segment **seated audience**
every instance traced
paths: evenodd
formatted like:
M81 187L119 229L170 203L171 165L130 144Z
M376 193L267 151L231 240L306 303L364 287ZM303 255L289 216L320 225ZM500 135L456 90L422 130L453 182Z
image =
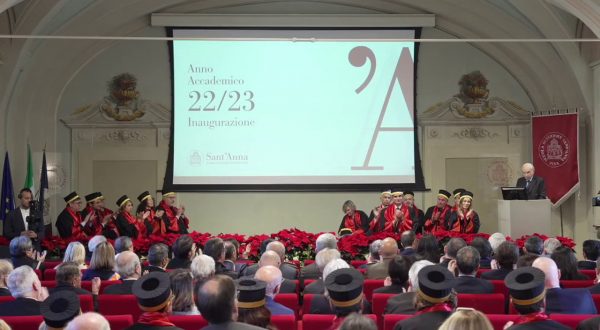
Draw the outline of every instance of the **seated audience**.
M253 325L261 328L274 330L278 329L271 323L271 312L266 306L265 300L266 296L266 283L249 278L244 278L237 281L238 297L238 314L237 321L243 323Z
M195 305L193 295L193 279L190 270L186 269L177 269L169 273L169 276L171 285L171 289L173 293L172 312L173 315L199 315L199 311Z
M549 306L549 302L544 300L546 292L545 290L547 279L543 271L533 267L523 267L515 270L506 276L505 282L506 286L509 290L510 300L516 311L522 316L515 322L510 322L505 325L504 329L518 330L521 329L570 329L556 322L549 320L544 307Z
M72 321L67 324L66 330L110 330L110 325L108 321L100 314L93 312L87 312L75 317Z
M407 287L408 275L409 270L412 264L412 258L405 256L400 255L391 260L389 264L388 271L389 276L385 279L383 287L375 289L372 293L392 293L397 294L405 292Z
M491 269L492 253L492 248L488 240L481 237L475 237L472 241L470 245L478 251L480 255L480 259L479 268L484 269Z
M444 256L439 260L434 262L436 263L439 261L440 265L444 267L448 267L449 262L456 259L457 254L459 250L467 245L465 241L461 238L455 237L456 238L451 238L448 242L444 247Z
M492 247L492 253L495 254L497 249L500 245L502 243L506 241L506 238L504 234L497 232L490 235L490 237L488 239L489 242L491 247Z
M458 330L456 329L465 330L492 330L494 329L492 325L486 316L481 312L471 308L457 308L457 310L448 318L444 322L439 328L439 330Z
M526 253L534 254L539 256L543 254L544 250L543 240L540 237L536 236L531 236L524 242L523 252Z
M285 279L296 280L298 271L295 265L285 262L285 247L282 242L276 241L271 241L266 247L265 251L272 251L278 254L280 258L280 269ZM244 275L247 276L252 276L257 272L259 265L255 264L246 268Z
M194 292L197 292L204 282L211 278L215 275L215 264L214 260L210 257L204 254L195 257L192 261L191 266L191 271L194 283Z
M225 247L225 259L224 264L227 269L236 273L239 277L243 272L247 266L247 264L243 262L238 262L238 254L240 246L238 241L234 239L224 239Z
M433 265L435 264L428 260L419 260L412 264L408 272L408 288L407 292L399 294L388 299L384 314L414 314L415 312L414 299L419 288L418 275L421 269L427 266Z
M120 253L116 257L116 270L120 277L122 283L110 285L104 289L104 294L128 295L132 294L132 286L142 275L140 260L136 254L130 251L125 251Z
M379 252L381 248L382 244L382 241L383 240L379 239L374 241L369 245L369 254L366 259L367 263L360 266L359 268L361 269L365 269L371 265L375 264L376 263L381 262L381 258Z
M563 245L562 244L557 238L551 237L544 240L544 256L549 256L553 253L555 249Z
M321 273L321 278L305 286L304 290L304 294L323 294L325 289L324 284L324 278L322 277L322 273L326 265L333 260L342 258L339 251L335 249L329 249L327 248L322 250L317 254L315 258L315 262L318 268Z
M266 307L270 310L272 315L293 315L294 311L274 301L275 296L279 293L280 286L283 279L282 274L280 269L273 266L265 266L260 268L259 268L255 275L255 279L260 280L266 283Z
M262 254L258 263L259 267L269 266L273 266L279 268L280 268L281 262L280 256L274 251L266 251ZM283 282L282 281L279 293L296 293L296 282L285 278L284 277ZM304 292L306 293L306 287ZM248 278L248 276L245 277Z
M419 287L416 294L414 306L417 311L417 315L408 319L402 320L395 325L394 330L427 329L438 329L441 324L450 316L456 307L457 301L457 297L456 293L453 289L455 280L453 274L445 267L438 265L433 265L422 268L418 275Z
M427 260L432 263L436 263L440 262L440 249L439 244L435 236L426 234L418 241L416 255L418 260Z
M204 253L210 257L212 257L215 263L215 274L220 275L226 275L232 277L232 279L236 279L238 275L234 272L227 269L224 264L225 258L225 248L224 241L220 238L212 238L205 243L204 249Z
M149 247L147 259L148 261L148 266L146 266L144 270L148 272L152 272L156 271L161 272L165 272L167 266L169 262L169 252L168 248L165 244L161 243L156 243Z
M337 244L337 239L334 234L329 233L325 233L318 236L316 241L316 245L315 252L317 254L322 250L326 248L333 249L338 249ZM320 279L322 272L320 271L315 263L309 265L302 268L300 272L300 277L304 279Z
M511 272L515 268L519 255L519 249L515 244L511 242L505 241L499 245L494 256L494 266L492 270L481 274L481 278L487 280L504 280L507 274Z
M86 266L85 260L86 254L84 245L79 242L75 241L70 243L69 243L65 251L65 254L63 258L63 263L68 262L73 262L78 265L79 269L87 269L87 264ZM60 264L55 267L56 270Z
M592 270L596 269L596 261L600 256L600 241L596 240L585 240L583 243L583 254L584 260L578 262L576 266L580 269L585 269Z
M173 253L174 258L169 262L166 268L169 269L185 268L188 269L190 268L191 261L196 255L196 246L192 238L188 235L181 235L175 242L172 247Z
M333 312L336 316L331 327L333 329L339 327L345 317L352 313L363 313L365 305L365 301L363 293L364 279L363 275L357 270L353 268L346 268L333 271L325 280L325 285L327 289L329 301Z
M382 240L382 246L380 250L381 262L367 267L365 275L365 278L370 279L385 279L388 275L388 267L389 263L398 253L398 246L396 240L390 237L388 237Z
M341 330L378 330L376 323L370 318L358 313L352 313L345 317L342 323L338 329Z
M209 322L209 326L202 328L205 330L230 329L262 329L262 328L234 321L237 317L236 286L234 282L229 276L217 275L204 283L198 291L196 304L203 318Z
M416 235L414 231L404 231L401 235L400 241L401 243L402 250L400 253L401 255L406 256L413 257L416 253L415 247L412 245L416 243Z
M86 261L90 262L92 254L97 246L101 243L106 242L107 242L107 240L105 236L101 235L94 235L88 242L87 247L88 251L86 254Z
M7 283L8 275L13 271L13 267L12 265L9 261L2 259L0 259L0 296L11 296L10 289L9 291Z
M470 246L466 246L459 250L455 261L451 261L448 267L451 271L455 267L458 271L458 277L456 278L454 290L458 293L481 294L494 293L494 287L492 283L486 280L478 278L476 276L479 266L480 257L478 251L474 248Z
M48 296L48 292L46 288L41 286L41 283L33 269L28 266L21 266L16 268L9 274L7 283L10 291L15 300L0 304L0 316L17 316L40 315L40 308L41 302L45 300Z
M115 253L118 254L125 251L129 251L133 252L133 244L132 239L128 236L121 236L116 239L114 243Z
M531 267L533 263L533 262L540 256L535 254L525 253L518 258L516 266L518 268L527 267Z
M539 257L533 262L532 266L541 270L545 275L546 301L546 311L550 314L554 313L565 314L596 314L597 311L591 295L588 289L584 288L562 289L559 282L560 273L555 262L551 259L547 257Z
M64 329L68 323L81 313L80 304L80 300L77 294L67 291L63 291L61 292L57 292L49 295L49 297L42 302L40 307L41 315L43 316L44 322L39 328L41 330L51 330Z
M135 324L126 329L129 330L140 330L144 329L151 330L169 329L176 330L182 330L169 321L168 317L172 312L173 295L170 284L169 274L161 272L152 272L143 276L138 280L134 282L132 289L133 294L136 296L139 307L143 312Z
M111 280L117 280L121 277L114 271L115 261L115 255L114 250L111 244L107 242L102 242L96 246L91 259L89 267L83 274L82 280L86 281L91 280L95 277L99 277L102 281Z
M32 242L30 238L26 236L17 236L10 241L9 248L10 253L12 262L14 268L17 268L21 266L26 265L34 269L43 269L44 256L36 252L33 248Z
M594 281L595 285L589 288L589 291L593 294L600 294L600 257L597 263L596 262L597 266L595 270L596 274L596 278Z
M81 272L77 264L73 262L63 262L58 267L56 271L56 287L49 289L50 294L62 291L69 291L78 294L89 295L91 294L98 295L100 287L100 279L96 277L92 281L92 292L81 288L81 279L82 277Z
M557 266L560 271L560 280L586 280L589 278L578 271L577 264L577 260L574 253L570 248L566 247L559 247L552 253L551 258L555 262Z

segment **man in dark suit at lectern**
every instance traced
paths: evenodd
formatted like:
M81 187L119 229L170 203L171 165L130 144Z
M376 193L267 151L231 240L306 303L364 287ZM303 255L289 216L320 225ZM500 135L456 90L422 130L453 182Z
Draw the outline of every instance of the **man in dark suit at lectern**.
M530 163L523 164L521 169L523 176L518 179L516 186L526 189L527 195L529 200L538 199L546 199L546 190L544 180L540 177L534 175L535 171L534 166Z

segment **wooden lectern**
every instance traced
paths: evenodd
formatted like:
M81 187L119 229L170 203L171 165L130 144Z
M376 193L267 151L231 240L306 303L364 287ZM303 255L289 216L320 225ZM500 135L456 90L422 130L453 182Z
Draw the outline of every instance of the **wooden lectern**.
M515 239L525 235L536 233L552 236L551 223L551 204L549 200L545 199L539 200L498 200L498 227L500 232Z

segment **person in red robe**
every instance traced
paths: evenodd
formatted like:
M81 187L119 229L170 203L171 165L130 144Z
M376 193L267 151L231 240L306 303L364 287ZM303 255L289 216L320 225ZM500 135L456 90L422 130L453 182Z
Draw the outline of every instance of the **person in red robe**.
M163 198L158 208L164 210L164 213L162 217L162 220L165 224L166 229L168 234L169 233L188 234L189 220L184 214L186 208L182 205L179 207L175 207L176 196L175 192L168 191L163 193Z
M136 218L132 213L133 209L133 205L131 201L127 195L123 195L118 199L116 203L119 207L119 211L116 218L116 224L118 229L121 236L127 236L134 240L143 237L146 232L146 229L143 220Z
M424 218L424 224L423 231L426 233L434 233L441 230L447 230L446 226L448 222L450 216L452 212L452 207L448 203L449 199L452 194L447 191L442 189L438 192L436 205L429 207L426 212Z
M458 188L453 191L453 195L454 201L452 209L453 212L457 211L459 208L459 206L461 194L465 192L466 190L462 188Z
M154 199L151 194L147 191L142 193L136 198L140 201L136 213L137 217L143 221L146 227L146 236L155 235L163 235L167 233L166 227L164 222L162 221L162 217L165 211L161 209L157 210L155 208L155 203Z
M82 202L80 197L75 191L64 197L64 199L67 205L57 218L56 225L58 231L61 238L71 238L77 240L86 238L87 236L83 231L84 225L80 210Z
M404 214L404 210L401 215L397 214L397 210L400 210L403 206L403 193L400 191L396 191L390 194L392 203L388 205L383 209L378 212L376 217L370 222L370 229L369 229L371 233L388 232L396 232L398 227L397 226L398 223L402 223Z
M82 216L85 224L84 228L84 232L90 237L97 235L102 235L110 239L116 239L119 235L114 220L112 210L105 207L104 201L104 197L101 192L95 192L85 196L87 204L86 208L82 212Z
M477 233L479 229L480 225L480 220L478 214L472 209L473 193L466 191L461 194L460 205L459 209L451 214L448 224L448 228L450 231L462 233Z
M363 233L368 231L369 227L369 221L367 215L363 211L355 209L357 208L353 201L347 200L342 207L342 211L344 212L344 216L342 220L339 228L338 233L344 229L348 230L352 233Z
M423 225L423 221L424 215L422 211L415 205L414 200L414 192L410 191L405 191L403 195L403 203L402 210L404 214L402 226L400 226L398 232L403 232L409 230L420 231Z
M388 191L384 191L380 194L380 198L381 204L373 208L371 211L368 220L370 224L374 219L378 217L380 212L389 206L392 202L392 195L390 190L386 190Z

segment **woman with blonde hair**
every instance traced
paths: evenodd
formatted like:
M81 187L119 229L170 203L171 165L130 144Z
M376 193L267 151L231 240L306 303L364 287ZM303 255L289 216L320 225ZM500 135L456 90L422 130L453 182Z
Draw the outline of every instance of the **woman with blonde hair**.
M119 280L119 275L114 271L115 263L115 251L111 244L107 242L103 242L97 245L92 255L89 267L83 275L82 280L86 281L91 280L95 277L98 277L102 280Z
M73 262L77 264L80 269L87 269L87 265L85 263L85 258L86 254L85 247L79 242L74 241L74 242L69 243L65 251L65 256L64 254L63 262ZM53 269L57 269L59 265L58 265Z
M461 194L458 209L453 212L450 216L447 227L449 231L463 233L478 233L480 225L479 215L473 209L473 193L466 191Z
M449 318L447 318L444 322L439 328L439 330L494 330L490 322L484 314L474 309L470 308L458 308Z
M11 263L7 260L1 259L0 262L0 296L11 296L11 292L9 290L7 286L7 279L9 274L13 271L13 267Z

